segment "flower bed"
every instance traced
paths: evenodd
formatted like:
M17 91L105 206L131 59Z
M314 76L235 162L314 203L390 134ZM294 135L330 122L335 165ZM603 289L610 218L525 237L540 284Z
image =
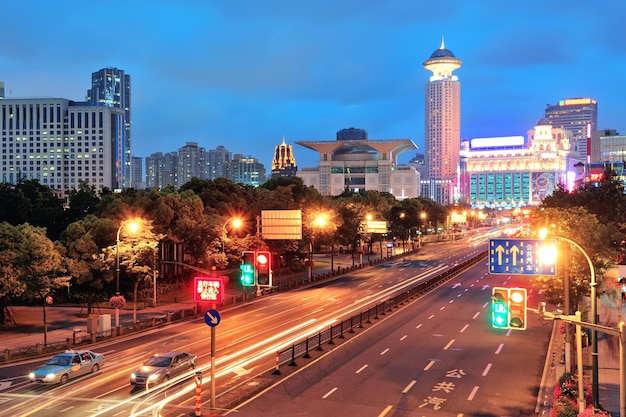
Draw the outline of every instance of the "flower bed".
M551 417L611 417L607 411L594 409L593 404L590 385L584 383L584 396L586 407L584 411L580 413L578 411L578 376L574 373L564 373L555 384L553 391L553 405L551 413Z

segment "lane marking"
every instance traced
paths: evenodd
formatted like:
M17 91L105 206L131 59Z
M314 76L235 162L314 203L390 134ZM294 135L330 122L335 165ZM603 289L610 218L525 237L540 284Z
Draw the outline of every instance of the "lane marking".
M451 339L449 343L442 349L444 350L448 350L449 347L454 343L455 339Z
M401 341L405 339L406 337L407 339L407 335L405 335L399 339L401 340Z
M428 364L424 367L424 370L428 370L433 366L436 361L434 360L430 360Z
M476 319L480 314L480 312L479 312L475 313L475 315L471 318Z
M406 394L417 382L417 380L412 380L404 389L402 392L402 394Z
M491 363L488 363L484 370L482 374L482 376L486 376L489 372L492 365Z
M380 417L384 417L393 407L390 405L389 405L377 416Z
M321 398L324 399L325 399L334 393L337 389L337 387L336 387L332 389Z
M479 388L479 386L475 386L471 392L467 399L469 401L473 400L474 397Z
M380 353L381 356L387 353L387 352L391 349L387 348Z
M501 351L503 347L503 344L500 344L495 352L495 354L499 354Z
M463 333L469 326L469 324L466 324L460 331L460 333Z
M368 367L368 365L366 364L364 365L355 372L357 374L359 373Z
M418 329L423 325L421 324L420 324L415 327L417 329Z

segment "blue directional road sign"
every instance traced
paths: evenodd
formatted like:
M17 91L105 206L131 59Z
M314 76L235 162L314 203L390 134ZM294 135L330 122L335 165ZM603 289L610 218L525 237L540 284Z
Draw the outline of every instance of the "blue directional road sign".
M554 256L556 252L556 240L514 239L490 239L489 246L489 272L493 274L510 274L556 276L556 260ZM540 255L543 250L547 253L552 252L552 259L542 259Z
M204 316L204 320L207 325L211 327L215 327L219 324L221 319L220 315L218 311L213 309L210 309L205 312Z

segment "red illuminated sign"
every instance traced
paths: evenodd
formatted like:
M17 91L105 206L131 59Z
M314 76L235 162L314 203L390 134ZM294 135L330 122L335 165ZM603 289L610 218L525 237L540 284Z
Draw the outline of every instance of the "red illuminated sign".
M223 296L223 279L215 277L195 277L194 294L194 302L206 302L221 303Z

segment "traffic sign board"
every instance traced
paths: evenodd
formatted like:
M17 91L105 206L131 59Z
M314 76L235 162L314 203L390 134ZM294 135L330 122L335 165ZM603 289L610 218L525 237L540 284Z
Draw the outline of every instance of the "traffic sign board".
M210 309L205 312L204 316L204 320L207 325L211 327L215 327L216 326L220 323L221 319L220 315L218 311L214 309Z
M208 302L221 303L223 298L224 280L220 277L195 277L194 290L194 302Z
M548 259L542 259L541 253L550 251L553 255L556 251L556 240L516 239L490 239L489 246L489 272L493 274L506 274L537 275L556 276L556 264L554 258Z

